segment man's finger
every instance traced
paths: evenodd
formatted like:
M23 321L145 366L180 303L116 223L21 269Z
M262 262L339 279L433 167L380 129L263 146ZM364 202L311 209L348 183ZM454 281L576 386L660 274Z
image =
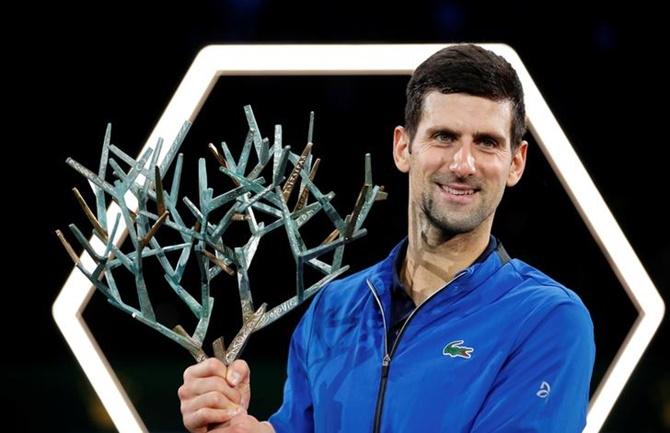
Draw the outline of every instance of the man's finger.
M202 408L195 412L188 414L183 417L183 423L188 430L193 430L209 426L209 425L226 423L241 412L244 409L239 408L233 409L222 409Z
M184 401L182 401L180 409L182 413L187 413L196 412L201 408L207 408L227 410L230 409L237 409L241 407L241 405L233 401L218 391L212 391L192 398Z
M226 376L227 368L222 362L215 358L207 358L207 359L197 364L188 367L184 372L184 382L192 378L197 378L213 376L218 376L225 378Z
M224 378L218 377L208 377L206 378L193 379L188 383L187 392L182 393L188 396L187 399L191 399L211 392L215 392L220 394L235 404L240 404L241 400L241 391L238 389L231 386Z

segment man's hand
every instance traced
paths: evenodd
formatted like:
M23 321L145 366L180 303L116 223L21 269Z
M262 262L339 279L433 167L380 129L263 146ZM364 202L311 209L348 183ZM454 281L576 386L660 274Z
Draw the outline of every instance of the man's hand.
M229 423L224 427L218 425L231 420L237 415L242 415L246 418L254 418L246 415L250 400L250 369L244 360L237 360L227 367L216 358L210 358L188 368L184 371L184 382L177 392L180 399L183 422L186 428L192 433L205 433L211 425L220 427L213 431L234 432L253 431L255 430L222 430L219 428L229 428ZM264 430L257 431L265 433Z
M255 418L245 413L241 413L231 419L229 423L227 423L225 427L220 427L209 431L209 433L275 433L275 431L269 422L260 422Z

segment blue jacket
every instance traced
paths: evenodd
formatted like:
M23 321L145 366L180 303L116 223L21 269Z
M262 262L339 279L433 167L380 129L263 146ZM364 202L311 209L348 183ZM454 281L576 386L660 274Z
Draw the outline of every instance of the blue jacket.
M291 342L283 405L269 420L278 433L377 433L448 432L452 433L552 432L569 433L582 431L589 397L589 386L595 353L592 322L586 309L576 294L522 261L509 259L501 245L481 260L475 263L418 307L408 320L396 341L388 341L386 328L391 310L390 292L399 244L384 261L344 279L333 282L318 293L294 332Z

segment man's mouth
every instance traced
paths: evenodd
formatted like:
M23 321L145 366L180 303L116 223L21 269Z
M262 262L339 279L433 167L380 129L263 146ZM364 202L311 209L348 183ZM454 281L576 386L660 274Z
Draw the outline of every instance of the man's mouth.
M457 196L468 196L473 194L479 191L479 189L470 187L471 186L456 184L444 184L438 183L439 188L443 191L449 194Z
M443 185L439 185L442 190L454 195L471 195L477 192L473 189L457 189L447 186Z

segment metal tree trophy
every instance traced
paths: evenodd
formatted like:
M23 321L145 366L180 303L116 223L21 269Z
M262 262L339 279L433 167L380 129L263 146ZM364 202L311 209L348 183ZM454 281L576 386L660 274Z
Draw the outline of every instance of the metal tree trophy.
M61 232L55 232L75 264L111 304L184 347L199 361L208 358L202 347L209 325L215 299L210 294L210 285L222 271L237 277L243 326L226 349L222 336L213 342L213 354L227 365L238 357L250 334L270 324L307 299L327 283L349 269L342 262L345 244L363 236L366 232L362 225L374 201L386 198L383 188L372 184L370 154L365 155L365 181L351 212L343 218L331 204L334 192L323 194L313 181L321 160L312 158L313 112L310 116L308 142L300 156L282 145L282 125L275 125L273 145L262 137L250 106L244 108L249 128L239 159L235 160L224 141L220 152L213 144L209 145L222 173L232 180L233 188L217 195L209 184L205 160L200 158L198 168L198 203L185 196L181 200L188 212L189 225L178 209L183 154L178 155L169 191L164 185L165 175L191 124L186 122L162 165L157 164L163 140L135 160L110 142L111 126L107 127L97 174L68 157L67 164L87 178L95 195L96 213L92 211L76 188L74 192L93 228L93 235L104 244L104 253L99 255L76 224L68 225L73 236L95 263L94 270L87 270ZM252 296L248 271L262 237L280 227L286 232L296 267L295 296L268 310L265 302L256 309ZM147 260L157 260L170 287L198 320L195 329L191 335L180 324L171 329L158 321L151 302L144 271ZM320 211L324 211L335 229L318 245L308 247L301 235L300 228ZM134 277L139 309L123 300L114 276L125 269ZM188 259L195 259L200 275L199 300L181 284ZM243 246L233 247L224 243L223 236L227 230L238 230L245 221L251 235ZM125 252L113 242L122 217L132 245ZM305 288L304 277L305 264L325 275L311 286ZM106 212L108 199L121 209L114 221L107 221ZM169 230L178 242L166 246L163 234ZM247 171L252 150L257 164ZM256 219L256 211L265 214L265 223ZM331 263L319 258L332 251ZM290 199L298 182L300 186L295 200ZM215 219L214 212L224 215Z

